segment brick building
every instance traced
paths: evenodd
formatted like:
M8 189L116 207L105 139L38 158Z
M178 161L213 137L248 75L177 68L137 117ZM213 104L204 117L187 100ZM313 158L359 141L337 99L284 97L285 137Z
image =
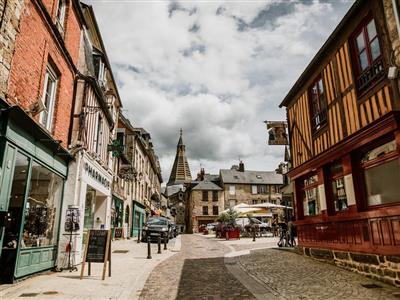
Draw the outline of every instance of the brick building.
M24 2L8 1L0 23L7 30L1 31L1 41L12 42L15 38L14 53L11 44L1 50L3 57L2 69L9 70L6 91L2 88L6 101L1 102L0 164L3 171L0 180L0 215L6 216L1 229L0 265L5 266L0 269L0 280L9 282L32 273L51 268L56 265L63 188L68 172L68 164L71 157L67 150L69 129L74 97L74 83L83 23L78 1L52 0L42 0Z
M398 269L400 258L400 190L398 186L400 175L399 155L400 151L400 104L398 75L399 51L399 24L397 7L400 2L387 0L379 1L356 1L288 93L281 105L287 107L292 163L292 168L287 174L294 183L295 203L299 241L299 245L306 255L330 259L339 265L390 283L400 284Z

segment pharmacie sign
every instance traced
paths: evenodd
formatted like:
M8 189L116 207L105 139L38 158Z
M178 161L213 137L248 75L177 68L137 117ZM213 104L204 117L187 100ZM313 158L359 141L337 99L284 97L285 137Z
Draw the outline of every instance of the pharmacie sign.
M90 163L85 162L84 167L85 171L87 172L89 176L98 182L106 188L109 189L110 187L110 181L104 176L89 164Z

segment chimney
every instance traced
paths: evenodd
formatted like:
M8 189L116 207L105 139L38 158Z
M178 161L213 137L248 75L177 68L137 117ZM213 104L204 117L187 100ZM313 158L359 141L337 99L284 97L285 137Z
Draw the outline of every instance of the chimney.
M200 175L200 180L203 181L205 176L205 172L204 168L201 168Z
M239 167L239 172L244 172L245 170L244 163L241 161L240 160Z

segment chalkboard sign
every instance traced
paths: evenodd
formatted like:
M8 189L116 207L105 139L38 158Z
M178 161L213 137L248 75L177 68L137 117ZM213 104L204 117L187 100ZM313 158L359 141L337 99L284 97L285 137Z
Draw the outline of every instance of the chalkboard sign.
M117 239L122 239L123 237L123 227L117 227L115 228L114 229L114 238Z
M109 230L90 230L88 234L88 245L86 258L86 262L104 263L105 259L105 254L107 246L107 241Z
M88 274L90 277L90 267L91 263L103 263L103 269L102 280L105 280L105 275L107 263L108 261L109 269L109 276L111 276L111 230L89 230L84 258L82 264L81 274L80 279L84 278L83 277L85 267L85 263L88 262Z

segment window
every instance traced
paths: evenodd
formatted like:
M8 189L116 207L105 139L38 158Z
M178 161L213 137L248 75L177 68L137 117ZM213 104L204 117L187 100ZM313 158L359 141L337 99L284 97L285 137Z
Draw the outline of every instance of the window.
M203 215L208 215L208 206L203 206L202 211L203 209Z
M258 204L258 200L252 200L252 204Z
M306 216L310 216L320 214L320 208L318 188L318 175L312 175L302 180L302 189L303 201L304 215Z
M100 155L101 148L102 144L102 138L103 134L102 127L102 118L100 114L98 116L98 120L96 136L96 142L95 140L96 145L95 150L98 155Z
M95 54L94 57L94 63L95 73L97 78L100 85L100 86L105 87L106 85L106 70L105 65L100 54Z
M58 0L58 5L57 9L56 22L57 29L63 34L64 30L65 19L66 11L66 0Z
M217 200L218 202L218 191L213 191L212 194L212 201L216 202Z
M325 125L327 121L327 109L326 102L322 77L319 77L312 85L309 92L311 101L311 111L312 115L311 120L313 131L317 131Z
M43 96L42 100L44 105L44 110L40 113L39 121L44 127L50 131L52 127L55 102L56 95L57 81L57 77L53 69L49 65L46 70L44 85L44 89Z
M208 191L202 191L202 200L204 201L208 201Z
M396 148L396 142L393 140L369 151L364 155L361 162L364 172L364 176L368 206L380 205L400 202L400 191L398 187L400 175L400 160L398 151Z
M229 194L231 195L235 195L235 186L234 185L230 185L229 188Z
M257 194L257 186L256 185L252 185L251 188L251 193L253 194Z
M276 189L274 185L271 185L270 189L271 187L271 194L276 193Z
M267 194L267 189L265 185L263 185L259 186L260 195L261 194Z
M213 206L213 215L219 215L219 210L218 206Z
M337 161L333 163L332 163L330 167L330 178L332 186L332 196L334 203L335 211L341 211L347 209L347 197L344 182L343 167L341 161Z
M359 76L357 79L357 87L361 91L371 86L374 81L383 75L384 71L383 62L381 56L380 44L379 41L375 23L373 18L369 17L366 22L364 21L354 35L353 45L357 63L357 72Z
M58 228L58 218L62 196L63 182L62 178L44 167L35 162L32 163L31 177L29 187L28 200L25 207L25 217L24 226L22 247L28 247L51 246L57 244Z

